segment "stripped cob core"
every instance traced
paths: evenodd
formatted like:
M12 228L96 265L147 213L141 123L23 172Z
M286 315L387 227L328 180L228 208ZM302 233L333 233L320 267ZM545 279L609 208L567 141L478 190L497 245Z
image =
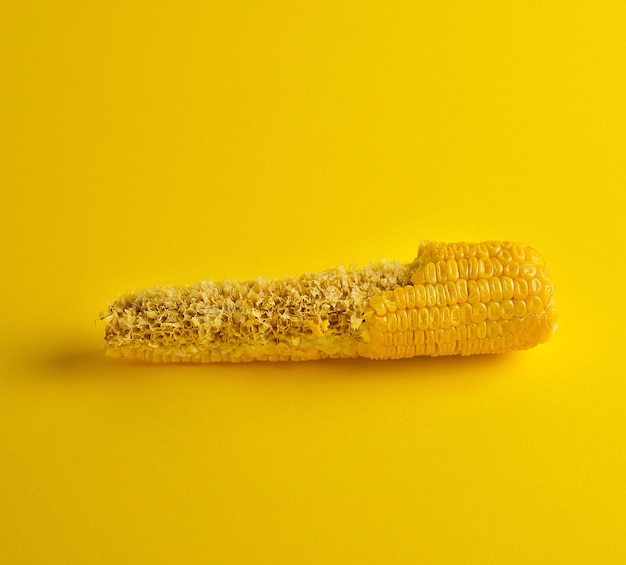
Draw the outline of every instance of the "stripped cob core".
M421 242L416 260L408 264L383 261L358 269L339 268L296 278L265 280L206 282L186 287L158 287L123 296L109 307L105 337L107 356L154 362L188 362L310 360L331 357L337 358L364 357L376 359L393 359L425 355L432 356L460 354L497 353L529 348L546 341L556 328L556 311L552 301L554 288L543 260L533 248L517 243L488 241L481 244Z

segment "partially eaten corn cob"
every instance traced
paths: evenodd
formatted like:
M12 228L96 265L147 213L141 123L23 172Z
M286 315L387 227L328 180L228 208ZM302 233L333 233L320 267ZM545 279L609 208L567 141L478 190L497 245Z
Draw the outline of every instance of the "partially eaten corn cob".
M108 308L106 338L106 355L153 362L190 362L303 360L362 357L384 359L461 354L496 353L529 348L546 341L556 328L557 313L552 301L554 288L543 260L533 248L518 243L489 241L477 244L422 242L415 260L408 264L383 261L358 269L338 268L320 273L273 280L206 282L186 287L158 287L123 296Z

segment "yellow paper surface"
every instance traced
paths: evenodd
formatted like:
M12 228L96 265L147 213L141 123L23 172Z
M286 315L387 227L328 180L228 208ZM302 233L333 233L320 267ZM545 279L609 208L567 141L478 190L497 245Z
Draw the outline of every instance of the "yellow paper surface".
M625 11L618 2L177 2L32 2L3 5L0 20L0 185L2 189L0 369L0 555L9 564L153 563L384 564L626 563L626 382L623 369L626 82ZM158 284L185 284L207 279L276 277L381 259L412 260L420 239L451 240L517 239L540 249L553 273L561 326L550 342L530 351L495 357L196 366L138 366L104 359L100 313L120 293Z

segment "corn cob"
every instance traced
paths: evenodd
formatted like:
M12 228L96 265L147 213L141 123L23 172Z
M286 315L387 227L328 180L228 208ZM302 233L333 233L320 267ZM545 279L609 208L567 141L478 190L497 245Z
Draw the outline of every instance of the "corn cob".
M498 353L529 348L546 341L556 328L557 313L552 300L554 287L543 260L533 248L518 243L489 241L477 244L422 242L415 260L408 264L383 261L359 269L342 267L297 278L266 280L207 282L185 287L158 287L123 296L111 305L106 315L105 348L107 356L154 362L191 362L304 360L361 357L383 359L461 354Z

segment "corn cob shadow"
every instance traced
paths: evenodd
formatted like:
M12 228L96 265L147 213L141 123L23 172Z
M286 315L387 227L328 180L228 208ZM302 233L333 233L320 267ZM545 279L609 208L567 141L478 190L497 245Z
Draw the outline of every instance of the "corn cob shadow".
M45 350L37 349L29 352L25 360L25 364L35 364L44 369L46 374L68 373L68 375L73 373L80 374L87 373L92 374L96 371L114 367L116 364L112 359L102 356L102 350L91 345L79 346L72 345L70 338L63 343L55 343L54 347ZM117 364L119 369L119 361Z
M397 382L405 380L443 384L447 382L464 383L471 386L497 378L501 379L523 363L523 357L516 355L481 355L464 358L460 356L405 358L382 364L365 358L343 359L326 358L316 363L267 363L259 361L244 364L220 363L211 372L211 381L237 383L244 387L258 382L270 387L296 384L300 382L309 386L319 385L326 386L331 383L343 384L353 382ZM167 380L173 378L178 382L206 382L207 374L203 365L190 363L178 365L175 373L166 365L155 365L151 362L122 359L117 360L103 357L100 350L92 348L76 349L58 347L54 350L31 357L30 362L45 370L29 371L30 375L46 375L46 380L77 381L137 382L137 378L154 383L155 376Z
M237 383L244 387L261 383L270 387L297 384L328 386L329 382L346 383L361 381L373 382L415 380L424 383L435 380L441 383L462 381L469 385L487 382L492 378L501 378L523 366L526 358L521 354L508 355L452 356L436 358L426 356L393 360L388 363L380 363L366 358L343 359L325 358L316 363L269 363L258 361L247 363L221 363L214 365L209 381L215 383ZM75 338L69 335L64 338L58 336L56 341L43 348L39 346L25 349L20 368L16 367L15 373L24 384L36 376L38 380L44 374L46 381L76 382L87 380L113 383L134 382L140 381L153 382L155 377L164 382L172 378L188 383L205 383L208 376L203 365L190 363L179 364L174 372L165 364L156 365L150 362L125 359L112 359L102 355L101 349L91 342L76 343Z
M188 363L268 361L366 357L372 359L399 359L418 356L472 355L482 353L500 353L529 348L546 341L556 328L556 310L552 301L554 288L542 258L533 248L518 243L489 241L478 244L421 242L416 259L407 264L384 261L358 269L341 267L319 273L309 273L297 278L265 280L206 282L186 287L158 287L122 296L109 308L105 333L106 352L109 357L160 363Z

